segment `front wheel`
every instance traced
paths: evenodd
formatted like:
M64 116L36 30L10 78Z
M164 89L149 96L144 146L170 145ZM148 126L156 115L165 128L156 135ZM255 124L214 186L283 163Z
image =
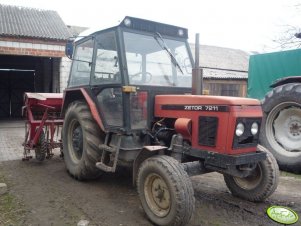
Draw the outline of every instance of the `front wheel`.
M181 164L170 156L155 156L144 161L139 170L137 181L137 187L142 206L148 218L157 225L184 225L188 223L191 217L195 207L194 198L194 193L191 181Z
M224 179L227 186L233 195L237 197L242 198L249 201L258 202L262 201L271 195L276 189L278 185L279 177L279 171L277 163L275 159L271 153L267 149L262 146L258 145L258 149L267 153L267 159L258 163L256 167L250 175L244 178L235 177L230 175L225 174Z

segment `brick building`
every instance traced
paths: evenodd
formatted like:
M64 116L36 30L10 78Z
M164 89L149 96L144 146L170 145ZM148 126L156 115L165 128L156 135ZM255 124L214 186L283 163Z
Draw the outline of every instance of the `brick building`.
M67 27L58 14L54 11L29 8L5 5L0 5L0 97L0 118L17 117L21 117L21 109L23 102L23 94L25 91L30 92L61 92L66 85L66 80L68 76L70 64L70 60L65 57L64 51L66 41L71 35Z

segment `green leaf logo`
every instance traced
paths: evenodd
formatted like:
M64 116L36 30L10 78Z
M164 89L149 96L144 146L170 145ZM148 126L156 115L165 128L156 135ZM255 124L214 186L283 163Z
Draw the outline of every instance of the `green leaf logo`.
M293 224L297 222L298 220L298 216L296 212L287 207L277 206L272 206L267 209L267 215L273 220L279 223L287 225Z

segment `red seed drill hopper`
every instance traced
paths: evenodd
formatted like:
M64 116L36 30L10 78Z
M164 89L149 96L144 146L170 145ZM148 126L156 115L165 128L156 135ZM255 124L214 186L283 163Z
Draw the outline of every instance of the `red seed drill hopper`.
M33 157L30 154L30 150L35 150L35 156L38 161L42 161L46 158L50 158L53 154L52 152L54 148L62 148L62 143L60 133L60 128L63 124L63 120L60 116L63 98L63 93L24 93L24 105L22 109L22 113L27 119L25 123L25 140L23 144L24 148L24 155L23 160L28 160Z

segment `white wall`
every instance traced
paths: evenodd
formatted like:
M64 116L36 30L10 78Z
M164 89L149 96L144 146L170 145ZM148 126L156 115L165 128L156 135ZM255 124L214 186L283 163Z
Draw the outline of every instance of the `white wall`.
M62 59L61 57L60 66L60 92L63 92L64 90L67 86L68 79L71 66L71 60L69 58L65 57L63 57Z

